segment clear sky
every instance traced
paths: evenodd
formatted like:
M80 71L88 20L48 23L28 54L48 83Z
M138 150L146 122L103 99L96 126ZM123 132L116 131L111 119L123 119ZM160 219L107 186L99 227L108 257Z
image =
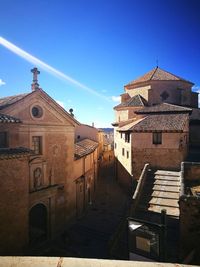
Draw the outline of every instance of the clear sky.
M154 68L158 58L158 66L195 83L194 91L200 90L200 0L194 0L67 0L0 0L0 36L68 76L81 83L82 87L52 74L40 68L39 83L41 88L57 101L63 104L66 110L73 108L76 117L80 122L90 124L94 121L96 127L110 127L114 119L113 106L117 105L117 96L124 92L123 86L132 80ZM32 75L30 69L36 65L27 61L0 45L0 97L23 93L31 90ZM91 90L83 89L84 85Z

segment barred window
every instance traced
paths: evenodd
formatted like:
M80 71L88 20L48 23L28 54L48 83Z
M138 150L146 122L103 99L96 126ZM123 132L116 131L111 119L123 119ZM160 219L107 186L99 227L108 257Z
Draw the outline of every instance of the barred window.
M42 137L40 136L33 136L32 139L32 147L36 155L37 154L42 154Z

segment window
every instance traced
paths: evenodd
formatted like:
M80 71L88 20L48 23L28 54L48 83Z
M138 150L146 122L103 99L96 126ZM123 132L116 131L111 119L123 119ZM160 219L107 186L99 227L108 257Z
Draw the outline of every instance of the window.
M115 150L117 148L117 144L115 142Z
M126 149L122 148L122 154L124 157L125 150Z
M4 148L8 147L8 143L7 132L0 132L0 148Z
M153 144L162 144L162 132L153 132Z
M32 116L36 118L38 118L42 117L43 113L43 111L41 107L39 106L34 106L33 108L32 106L32 110L31 113L32 111Z
M36 154L42 154L42 137L40 136L33 136L32 139L32 146L35 153Z
M127 151L126 155L127 153L127 160L129 157L129 151Z
M130 133L125 133L125 142L129 143L130 141Z
M121 137L122 139L123 137L123 133L120 133Z

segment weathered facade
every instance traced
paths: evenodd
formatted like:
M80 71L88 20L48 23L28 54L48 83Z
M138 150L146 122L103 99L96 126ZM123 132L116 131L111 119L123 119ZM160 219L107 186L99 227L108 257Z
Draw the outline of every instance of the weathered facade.
M134 186L134 181L138 179L145 164L150 163L153 168L156 168L176 170L180 169L180 163L187 158L189 146L200 144L200 140L195 131L200 128L200 111L198 108L198 94L191 91L192 83L157 67L140 78L139 78L124 86L125 93L121 95L121 102L118 106L114 107L115 113L115 121L113 124L115 127L114 141L116 165L116 173L119 181L127 187Z
M66 226L69 222L77 217L77 178L90 174L85 172L97 173L97 165L94 166L97 161L97 151L98 143L95 143L95 148L87 152L86 162L88 161L87 157L94 158L89 167L87 164L84 168L78 167L75 158L75 128L81 124L76 120L39 87L37 80L38 69L33 69L34 75L31 93L8 97L0 99L0 111L2 114L0 117L0 178L1 184L0 191L1 195L0 202L0 211L1 215L0 230L0 254L4 255L9 254L13 255L19 253L28 245L34 245L50 238L63 231ZM79 176L76 175L79 169Z
M98 166L98 143L89 139L84 139L75 144L75 151L74 174L74 180L76 184L76 209L77 217L79 218L83 215L85 210L87 209L88 205L91 205L94 200L94 194L97 186Z

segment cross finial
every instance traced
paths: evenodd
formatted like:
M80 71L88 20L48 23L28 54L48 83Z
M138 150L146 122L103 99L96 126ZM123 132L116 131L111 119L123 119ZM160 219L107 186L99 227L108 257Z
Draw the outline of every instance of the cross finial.
M35 66L35 68L31 69L32 74L33 72L33 76L32 91L33 91L39 88L38 79L38 74L40 74L40 70L39 72L38 70Z
M159 62L157 58L156 61L156 67L158 67Z

